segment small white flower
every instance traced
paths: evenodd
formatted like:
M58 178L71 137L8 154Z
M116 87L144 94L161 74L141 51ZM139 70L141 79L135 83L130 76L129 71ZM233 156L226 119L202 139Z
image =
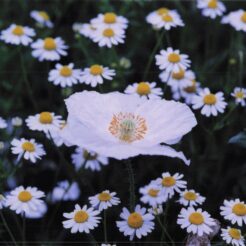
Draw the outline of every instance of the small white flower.
M43 145L41 144L35 143L37 142L33 139L28 140L24 138L19 139L21 140L15 139L13 139L11 143L12 147L11 148L13 154L17 154L18 156L18 161L23 155L24 159L29 160L33 163L36 163L37 159L41 159L42 156L46 154L46 153L43 148Z
M222 23L225 24L229 24L238 31L242 31L246 32L246 11L242 10L244 9L239 9L239 10L231 12L226 16L222 18Z
M106 190L102 192L98 194L97 194L94 196L89 197L89 201L91 205L91 206L100 211L108 209L110 207L120 204L120 200L117 196L116 198L116 192L111 192L108 190Z
M205 211L202 211L202 209L194 209L193 207L189 207L186 209L187 208L182 208L180 213L178 216L177 224L178 223L181 227L183 229L187 228L186 229L188 233L192 233L197 235L199 236L203 236L204 234L208 234L207 235L213 231L211 227L211 226L215 226L216 224L213 218L211 218L210 214Z
M158 205L157 207L153 207L148 209L148 212L156 216L156 215L160 215L163 214L163 209L162 205Z
M11 123L14 127L18 127L22 126L23 122L23 120L19 117L14 117L11 119Z
M35 36L35 30L26 26L22 26L14 24L13 23L10 27L5 30L4 29L1 33L0 39L7 43L15 45L22 45L26 46L30 44L33 40L32 39L33 36Z
M32 43L31 47L33 48L32 55L40 61L48 60L53 61L55 61L60 60L61 56L66 56L68 52L64 51L68 48L65 44L63 40L59 37L55 38L48 37L44 39L38 39L36 42Z
M99 84L103 84L104 80L112 80L115 75L115 70L111 69L107 68L109 67L104 67L100 65L96 64L95 64L88 68L86 68L84 69L81 74L80 81L82 83L84 83L93 87L96 87L98 83Z
M193 108L193 109L197 109L202 108L201 113L201 114L207 116L205 117L216 116L220 113L224 113L225 108L227 104L224 100L224 96L223 92L218 92L215 94L211 93L209 89L207 88L205 88L198 93L198 95L194 96L192 100Z
M36 187L30 187L24 188L23 186L19 186L10 192L10 193L6 198L6 206L13 210L18 214L23 213L27 213L38 211L41 205L42 206L44 202L44 201L39 198L41 198L45 196L43 192L38 190Z
M191 62L188 58L188 55L184 54L180 54L180 51L178 50L174 50L173 48L169 47L168 46L167 50L161 50L159 54L155 56L156 60L156 65L158 65L160 70L166 70L166 72L174 73L173 72L177 73L181 70L180 69L186 70L189 67Z
M99 171L101 170L101 166L108 165L109 162L107 157L102 156L92 151L89 151L85 149L78 147L77 147L74 154L72 154L72 162L75 166L76 170L78 170L82 167L83 167L84 165L85 169L90 169L93 171Z
M188 206L195 206L203 204L205 200L205 197L202 196L198 193L193 190L186 190L180 193L180 197L178 201L181 205Z
M5 206L6 199L1 193L0 196L0 210L3 209L4 205Z
M77 84L80 79L80 75L81 71L80 69L74 69L74 65L75 64L71 63L67 65L62 65L58 63L58 64L55 65L55 69L52 69L49 73L49 77L48 79L51 83L52 81L54 85L59 85L64 88L65 87L69 87L75 84Z
M124 236L130 236L130 240L134 240L133 239L135 235L141 240L142 236L147 236L147 234L151 232L154 228L154 224L153 219L154 221L154 217L151 213L146 213L146 208L141 208L141 206L137 205L132 213L130 213L128 209L124 207L121 214L120 215L121 219L123 219L122 221L118 221L116 222L120 232L124 233Z
M47 12L43 11L39 11L33 10L32 12L31 10L30 16L36 21L40 24L45 27L45 26L51 28L54 26L50 19L50 17Z
M232 94L231 92L231 97L232 95L235 99L236 104L238 104L242 106L245 106L246 104L246 89L238 87L234 88L234 90Z
M238 199L234 199L236 200L229 200L231 201L225 200L224 201L223 206L220 207L221 213L220 213L224 218L224 219L228 220L233 224L237 224L242 227L243 223L246 224L246 204Z
M39 219L43 217L44 216L48 209L46 204L45 203L41 203L38 209L34 211L32 210L27 211L24 216L29 219Z
M1 116L0 118L0 129L2 129L7 128L7 124L6 120L4 120Z
M222 239L228 244L232 244L234 246L245 246L245 241L241 233L241 230L236 228L233 228L228 226L226 229L221 228L222 233L221 234Z
M63 213L63 216L69 220L63 221L63 227L67 229L71 229L71 233L78 233L76 232L84 233L82 232L89 233L91 229L92 230L97 227L100 222L101 217L96 216L100 214L100 212L91 208L87 208L87 205L85 205L81 208L78 204L75 205L75 209L73 212L69 213Z
M225 6L221 1L215 0L198 0L197 3L197 7L202 10L202 15L214 19L218 16L222 16L223 14L226 10Z
M93 25L86 23L82 24L81 25L79 28L78 32L85 37L92 39L96 30L97 30Z
M162 89L160 88L156 88L156 82L138 82L140 83L135 83L131 85L128 85L124 92L127 94L135 94L140 96L141 97L155 99L161 99L161 97L163 94Z

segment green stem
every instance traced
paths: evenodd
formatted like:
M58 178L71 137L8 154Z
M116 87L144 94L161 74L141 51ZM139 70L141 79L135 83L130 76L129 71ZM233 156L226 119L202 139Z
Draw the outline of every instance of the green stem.
M104 209L104 240L106 244L107 242L107 220L106 209Z
M26 222L25 211L23 214L23 229L22 227L23 231L22 235L23 233L23 246L27 245L26 244L25 241L26 243Z
M130 210L133 211L134 211L135 205L135 183L134 174L132 166L130 159L128 160L126 160L126 167L128 172L129 184L130 200Z
M239 52L238 50L239 62L239 84L242 85L243 77L243 73L244 69L243 64L243 52L241 49Z

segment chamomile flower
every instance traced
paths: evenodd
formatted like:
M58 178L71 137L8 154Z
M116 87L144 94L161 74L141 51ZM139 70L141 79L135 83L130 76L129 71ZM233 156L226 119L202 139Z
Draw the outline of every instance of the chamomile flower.
M64 123L61 116L58 116L51 112L45 111L44 111L40 113L32 116L30 116L26 119L26 123L29 128L29 129L33 130L42 131L47 134L48 134L48 132L53 130L55 128L61 128Z
M97 17L92 19L91 22L92 26L96 28L113 28L126 29L128 25L128 21L125 17L116 15L116 14L112 12L108 12L104 14L98 14L98 16Z
M77 200L80 195L80 190L78 184L75 182L70 183L66 180L56 183L58 184L53 188L53 189L50 195L50 198L53 203L55 202L62 201L73 201Z
M164 70L166 70L166 72L174 73L178 73L181 69L184 70L185 70L189 67L191 62L188 58L188 55L184 54L180 54L180 51L178 50L174 50L173 48L169 47L168 46L167 50L161 50L159 54L155 56L156 60L156 65L159 66L159 69Z
M161 192L162 188L161 186L154 183L152 183L148 185L139 189L139 191L142 195L140 199L143 203L147 204L152 207L156 207L160 204L164 203L167 199L167 196L166 196Z
M225 15L222 19L222 23L225 24L230 24L234 29L238 31L242 31L246 32L246 11L242 9L239 9L239 10L231 12L226 16Z
M245 242L240 229L235 228L231 227L228 226L226 229L221 228L222 233L221 234L222 239L228 244L232 244L234 246L245 246Z
M132 241L135 235L141 240L142 236L147 236L147 234L151 232L154 228L154 224L153 219L154 221L154 216L151 214L146 212L146 208L141 208L138 204L133 212L129 212L129 210L128 209L124 207L121 214L120 215L121 219L124 219L121 221L117 221L116 223L119 230L121 232L125 235L123 236L129 236Z
M214 19L218 16L222 16L223 14L226 10L225 6L221 1L215 0L198 0L197 3L197 7L202 10L202 15L207 16L205 17L209 17L213 19Z
M102 166L108 165L109 162L107 157L105 157L96 153L92 151L89 151L83 148L77 147L74 154L72 154L72 162L75 166L76 170L78 170L84 166L85 169L89 169L93 171L100 171Z
M184 176L183 174L176 173L173 175L172 175L168 172L164 172L166 173L162 173L162 178L160 178L156 179L153 183L155 183L161 186L162 188L161 192L165 197L170 198L176 193L174 192L181 193L182 190L186 188L187 182L183 180L182 180Z
M81 25L79 29L79 33L85 37L92 39L94 35L94 34L97 29L96 27L89 23L85 23Z
M109 48L110 48L114 45L118 45L119 44L124 43L125 35L125 30L121 28L115 27L99 27L101 28L96 28L95 33L94 31L92 37L90 38L94 41L92 42L98 43L99 47L103 47L105 46Z
M238 87L234 88L234 90L232 94L231 92L231 97L232 95L235 99L236 104L238 104L242 106L245 106L246 104L246 89Z
M95 209L100 211L108 209L110 207L120 204L120 199L116 196L116 192L111 192L108 190L106 190L102 192L93 196L89 197L89 201L92 207L96 208Z
M50 17L46 11L40 11L34 10L32 11L31 11L30 15L35 21L42 26L46 27L51 28L55 25L51 22Z
M85 205L81 208L78 204L75 205L75 209L73 212L69 213L63 213L63 215L67 220L63 221L63 227L67 229L71 229L71 233L75 233L79 232L80 233L84 233L82 232L89 233L91 229L92 230L97 227L100 222L101 217L96 216L100 214L100 212L91 208L87 208L87 205Z
M5 205L6 200L4 196L1 194L0 195L0 209L4 209L3 208Z
M184 24L180 16L176 10L170 10L166 8L161 8L156 11L152 12L146 17L146 21L151 24L154 28L159 29L164 28L165 30L169 30L174 27L180 26L184 26Z
M90 85L93 87L96 87L98 83L99 84L103 84L104 80L112 80L115 75L115 70L111 69L107 68L109 67L104 67L101 65L95 64L87 68L85 68L81 73L80 82L83 83Z
M33 57L37 58L40 62L41 61L47 60L54 61L60 60L61 56L66 56L68 52L64 51L68 48L65 44L63 40L59 37L56 38L48 37L44 39L39 39L31 45L32 49L33 49L32 53Z
M46 153L43 148L43 145L41 144L35 143L37 142L33 139L28 140L24 138L19 139L21 140L15 139L13 139L11 143L12 147L11 148L13 154L17 154L18 156L18 161L23 156L24 159L29 160L33 163L36 163L37 159L41 159L42 156L46 154Z
M32 39L33 36L35 36L35 32L34 29L30 28L30 27L13 24L11 26L5 30L1 31L0 39L7 43L15 45L22 45L26 46L30 44L33 40Z
M25 212L24 216L29 219L39 219L43 217L47 211L48 210L47 205L48 204L42 203L41 203L37 210L30 210L26 212Z
M220 113L224 113L225 108L227 104L224 100L224 96L223 92L218 92L215 94L211 93L209 89L207 88L205 88L198 93L198 95L195 95L192 100L193 108L193 109L197 109L202 108L201 113L201 114L207 116L205 117L216 116Z
M193 207L196 206L203 204L205 200L205 197L202 196L198 193L193 190L187 190L186 188L186 190L180 193L180 197L178 201L181 205L188 206L188 207L191 206Z
M71 63L67 65L62 65L58 63L57 65L56 63L55 69L54 69L49 72L49 76L48 80L54 84L55 85L59 85L64 88L65 87L70 87L75 84L77 84L80 79L80 75L81 71L80 69L74 69L74 65L75 64Z
M0 118L0 129L2 129L7 128L7 124L6 120L4 120L1 116Z
M124 92L127 94L135 94L140 96L140 97L156 99L161 99L161 97L163 94L162 89L160 88L156 88L156 82L138 82L140 83L135 83L131 85L128 85Z
M103 94L93 91L82 91L84 92L72 94L66 101L68 116L67 123L62 132L62 137L72 145L76 145L90 150L102 155L115 158L120 160L139 155L159 155L168 156L173 158L177 157L183 160L187 165L190 161L186 159L182 152L178 152L172 148L168 146L175 143L179 140L195 126L197 122L193 114L187 105L172 101L150 99L146 100L135 95L128 95L117 92ZM160 144L165 143L165 145Z
M11 122L12 126L17 127L18 127L22 126L23 122L22 118L18 117L13 117L11 120Z
M213 231L211 227L211 226L215 226L216 224L213 218L211 218L210 214L205 211L202 211L202 209L194 209L193 207L189 207L186 209L187 208L182 208L180 213L178 216L177 224L178 223L181 227L183 229L187 228L186 229L188 233L192 233L199 236L203 236L205 234L209 234Z
M41 198L45 197L44 192L40 191L35 187L30 187L24 188L23 186L19 186L10 192L11 193L6 196L6 206L15 211L17 214L24 213L34 212L39 210L39 208L44 202Z
M236 200L224 200L223 204L224 205L220 207L221 213L220 213L224 218L224 219L228 220L233 224L237 224L242 227L243 223L246 224L246 204L238 199L234 199Z
M148 209L148 212L156 216L157 215L163 214L163 209L162 205L158 205L157 207L153 207Z

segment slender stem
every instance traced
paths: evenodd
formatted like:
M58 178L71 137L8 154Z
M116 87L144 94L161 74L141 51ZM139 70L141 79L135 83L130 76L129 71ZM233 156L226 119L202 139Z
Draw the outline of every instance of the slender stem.
M26 237L26 221L25 212L23 212L23 234L22 232L23 236L23 246L25 245Z
M128 173L129 183L130 200L130 210L133 211L134 211L135 205L135 183L134 174L130 158L129 160L126 160L126 165Z
M244 64L243 59L243 52L241 49L238 53L239 57L239 84L242 85L243 75L244 68L243 65L244 65L243 62Z
M104 209L104 240L106 244L107 242L107 220L106 209Z

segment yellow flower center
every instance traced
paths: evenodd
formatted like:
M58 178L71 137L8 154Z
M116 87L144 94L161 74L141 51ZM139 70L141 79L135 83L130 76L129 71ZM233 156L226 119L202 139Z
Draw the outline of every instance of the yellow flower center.
M39 11L39 15L46 21L48 21L50 18L48 14L44 11Z
M155 189L151 189L148 191L148 195L153 197L157 197L157 196L159 192L159 190Z
M115 13L108 12L110 13L105 13L104 16L104 22L108 24L112 24L116 22L116 19L117 17Z
M245 10L241 17L241 21L245 23L246 23L246 12Z
M136 212L134 212L130 214L128 218L128 222L127 220L129 226L132 228L136 229L141 227L143 224L143 220L142 215Z
M103 192L98 195L98 199L101 201L105 201L103 202L108 201L111 199L111 195L110 194L106 192Z
M208 8L212 8L213 9L217 8L218 4L217 0L211 0L210 2L209 0L208 7Z
M41 112L39 116L39 122L43 124L51 124L53 122L53 118L51 113L49 112Z
M172 78L178 80L180 80L184 78L185 71L182 69L180 69L179 72L173 72L172 74Z
M232 212L238 216L245 216L246 214L246 205L242 203L238 203L234 205L232 209Z
M101 75L103 72L103 67L99 65L95 64L97 65L92 65L90 68L90 72L91 74L96 76L97 75Z
M230 228L228 231L228 232L231 237L232 238L237 240L241 239L241 231L235 228Z
M172 16L168 14L166 14L162 16L162 20L166 22L172 22L173 20Z
M131 113L124 113L120 112L119 114L113 115L113 117L109 125L109 132L120 140L124 142L131 143L135 141L143 139L147 131L147 127L145 119L138 115L135 115Z
M198 212L194 212L190 214L189 218L189 222L192 224L196 225L200 225L204 222L204 218L202 214Z
M180 62L180 55L175 53L172 53L168 55L168 61L172 63L176 63Z
M108 28L106 28L103 32L103 36L108 37L113 37L115 34L113 30L114 29Z
M60 75L64 77L68 77L72 75L72 69L67 66L63 66L60 70Z
M55 50L56 48L56 44L55 39L54 39L50 37L46 38L44 40L44 49L51 51L49 50Z
M187 191L184 195L184 198L189 201L193 201L196 200L197 196L196 193L188 191L188 193Z
M13 34L17 36L22 36L24 34L24 30L22 26L17 25L12 31L12 35Z
M22 149L25 151L30 152L34 152L35 151L35 147L34 144L28 141L26 143L25 141L22 145Z
M148 83L144 82L140 82L137 87L137 93L140 95L146 95L150 94L151 90L151 89Z
M74 221L77 223L83 223L87 221L89 217L88 213L82 210L78 211L77 211L74 216Z
M203 100L204 104L210 105L214 105L215 104L217 100L215 95L211 93L209 94L205 96L204 96Z
M169 10L168 8L160 8L156 11L157 13L157 14L161 15L166 14L170 11Z
M166 187L170 187L175 185L176 183L175 177L174 179L172 176L168 176L170 177L164 177L162 180L162 185Z
M235 96L236 98L243 99L244 97L244 93L241 91L240 91L236 93Z
M27 202L31 200L32 198L32 196L30 192L25 190L23 191L21 191L18 196L18 199L22 202Z
M194 80L192 80L192 85L184 88L184 91L188 93L195 93L197 89L196 86L196 81Z

